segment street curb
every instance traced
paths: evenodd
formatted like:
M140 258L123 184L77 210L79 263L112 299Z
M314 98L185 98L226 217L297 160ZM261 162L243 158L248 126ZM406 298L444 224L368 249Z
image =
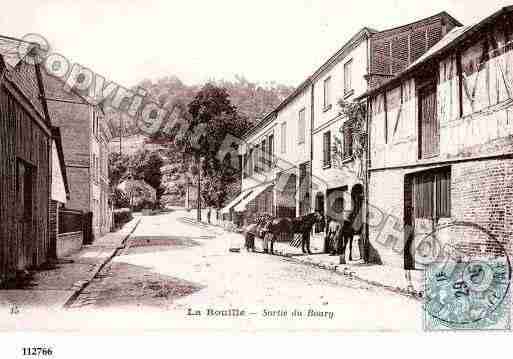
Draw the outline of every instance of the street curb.
M69 296L69 297L61 307L65 309L69 308L80 294L90 283L106 265L109 262L115 257L119 250L124 248L126 240L130 237L138 226L142 219L143 218L139 218L132 228L121 241L121 245L114 248L111 254L104 259L101 263L97 264L94 270L92 275L88 278L84 280L80 280L74 283L73 286L74 293Z
M419 301L423 301L423 292L397 286L392 286L358 276L355 271L351 271L350 267L342 264L338 265L328 264L320 262L315 262L311 260L300 259L290 254L280 251L276 251L273 255L285 258L290 261L300 264L307 265L321 269L332 271L340 275L377 287L384 289L391 292L409 297ZM260 252L255 252L253 253L264 254Z

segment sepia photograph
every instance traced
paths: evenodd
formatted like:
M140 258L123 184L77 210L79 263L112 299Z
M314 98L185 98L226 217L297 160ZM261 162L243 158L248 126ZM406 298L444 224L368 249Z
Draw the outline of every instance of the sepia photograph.
M414 333L421 335L477 333L509 334L512 328L511 267L513 231L513 2L494 0L483 2L455 0L411 1L329 1L325 0L225 1L20 0L3 2L0 20L0 332L8 336L32 332L106 335L194 333ZM16 349L16 357L61 357L56 346L33 339Z

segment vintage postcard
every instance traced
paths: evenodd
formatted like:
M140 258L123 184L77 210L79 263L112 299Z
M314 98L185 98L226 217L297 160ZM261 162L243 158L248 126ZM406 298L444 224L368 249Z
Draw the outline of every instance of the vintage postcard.
M263 332L267 331L464 333L473 332L509 332L512 328L511 288L513 223L513 4L495 0L472 3L450 0L425 2L397 1L159 1L44 1L5 2L0 19L0 332L128 333L190 331ZM53 357L55 347L27 345L19 355Z

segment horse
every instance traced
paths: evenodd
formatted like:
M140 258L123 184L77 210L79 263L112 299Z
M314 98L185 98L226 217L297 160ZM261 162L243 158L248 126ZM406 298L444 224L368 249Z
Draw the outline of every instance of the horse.
M324 217L318 212L313 212L303 216L292 218L283 217L279 218L274 218L272 221L268 222L263 230L265 234L269 234L271 238L270 254L273 254L274 242L279 234L287 234L302 233L302 252L305 253L311 254L310 245L310 233L314 224L324 222Z
M274 218L268 214L262 214L256 218L255 223L249 225L245 228L244 233L245 243L245 247L248 252L253 251L254 253L255 247L255 237L264 238L266 233L266 228L270 222Z

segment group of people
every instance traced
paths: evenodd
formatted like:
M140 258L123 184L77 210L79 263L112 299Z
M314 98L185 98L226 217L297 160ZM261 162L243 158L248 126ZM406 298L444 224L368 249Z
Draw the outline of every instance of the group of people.
M337 255L341 256L341 264L345 264L345 251L348 243L349 245L349 260L352 260L352 243L355 232L353 226L353 221L350 217L346 217L342 222L342 223L328 216L326 222L325 235L326 247L326 251L333 256Z

